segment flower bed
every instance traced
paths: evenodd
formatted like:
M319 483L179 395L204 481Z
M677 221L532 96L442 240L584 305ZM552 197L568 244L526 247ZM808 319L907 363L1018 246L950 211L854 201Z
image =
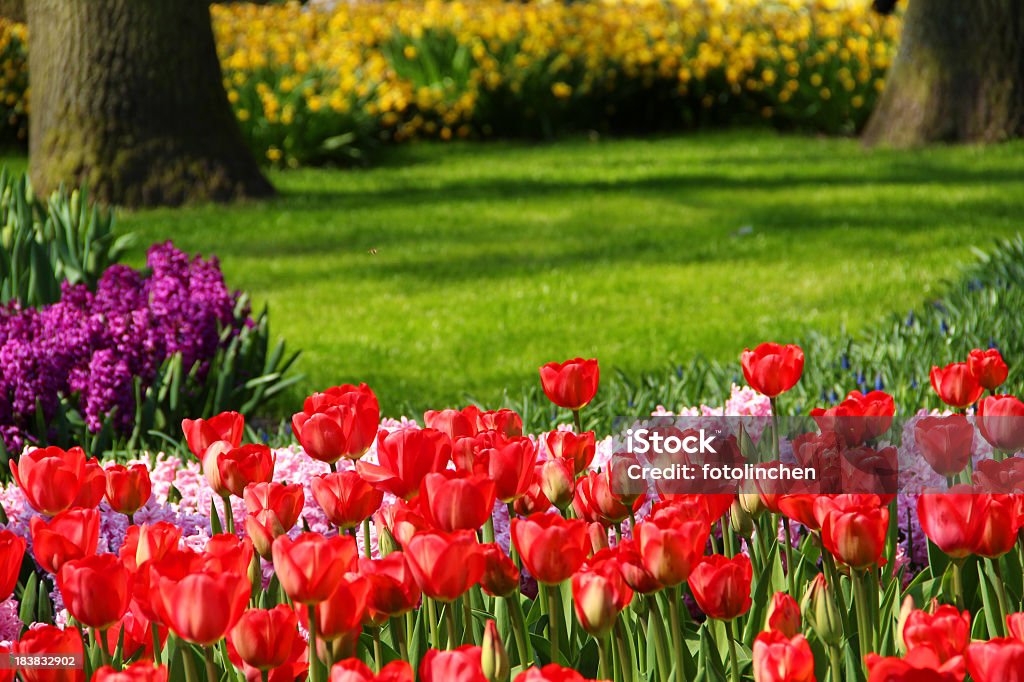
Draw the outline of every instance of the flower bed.
M900 19L878 17L860 0L734 1L730 2L617 0L605 2L510 2L471 0L464 2L337 3L332 11L315 11L300 5L213 5L214 25L228 93L244 132L259 156L279 165L362 156L374 142L510 135L547 136L567 131L652 131L751 122L845 134L861 128L877 97L899 33ZM0 52L11 75L0 84L0 103L7 103L7 118L23 138L25 122L24 30L0 22Z
M852 464L867 477L843 478L846 487L884 479L898 461L898 491L856 492L759 484L727 494L674 494L655 486L633 493L617 487L624 453L615 441L578 428L599 387L597 361L580 359L546 365L539 370L544 393L575 425L528 437L516 412L470 408L427 412L423 422L381 419L376 397L367 386L340 386L310 396L291 422L299 444L277 449L243 443L244 417L232 412L182 423L188 454L104 465L78 449L27 450L11 468L17 480L0 495L7 526L0 534L0 594L0 625L15 655L80 655L84 664L58 679L135 680L347 680L497 681L750 679L768 681L915 679L1001 681L1024 669L1024 616L1021 605L1022 462L1024 402L998 392L1009 374L999 351L973 350L965 361L931 369L931 384L949 410L919 413L894 429L895 402L885 392L853 393L835 407L812 410L813 430L790 437L783 433L781 407L804 371L800 347L763 344L741 356L746 388L735 387L725 406L686 408L680 412L713 425L738 414L760 425L729 440L740 458L759 450L774 452L779 468L820 459L823 472ZM24 680L57 679L54 674L21 666ZM662 408L654 420L674 419Z

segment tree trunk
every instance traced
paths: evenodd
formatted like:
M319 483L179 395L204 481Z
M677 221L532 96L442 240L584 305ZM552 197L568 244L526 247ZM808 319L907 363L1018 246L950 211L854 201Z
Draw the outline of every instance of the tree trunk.
M1014 0L910 0L904 18L903 34L897 55L888 75L885 90L864 132L865 144L907 147L936 142L995 142L1024 135L1024 2Z
M269 195L274 191L260 171L242 137L224 91L206 0L28 0L30 101L30 173L35 188L48 192L60 183L87 183L93 196L101 201L131 206L174 205L191 201L222 200Z

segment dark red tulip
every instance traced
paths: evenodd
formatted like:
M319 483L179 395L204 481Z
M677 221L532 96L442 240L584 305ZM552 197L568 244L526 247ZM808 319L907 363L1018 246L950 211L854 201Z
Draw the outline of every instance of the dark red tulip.
M357 387L347 384L331 388L322 393L315 393L306 399L302 412L294 414L292 418L293 432L306 453L315 459L327 463L332 463L342 458L359 459L372 444L380 423L380 414L378 401L372 390L364 383Z
M421 487L420 505L425 517L436 529L447 532L458 530L478 530L491 516L495 502L495 482L483 476L459 476L453 471L447 470L442 472L426 474Z
M106 494L106 473L99 460L94 457L86 460L85 471L78 493L70 508L94 508L98 506Z
M791 389L799 380L802 374L804 363L804 353L800 347L792 344L784 345L776 343L762 343L753 350L746 349L741 355L742 370L747 384L763 395L773 398Z
M20 574L27 544L23 538L8 530L0 530L0 600L6 600L12 595Z
M752 566L749 557L743 554L730 558L717 554L706 557L692 570L688 579L688 584L699 607L708 617L720 620L731 620L747 612L751 605Z
M100 514L94 509L72 509L58 514L48 521L44 521L40 516L32 517L30 524L33 556L42 568L52 574L57 574L64 562L96 554L99 534Z
M485 561L485 569L481 579L481 586L483 590L492 596L506 596L519 589L520 583L520 571L501 547L494 543L482 545L483 554Z
M548 399L557 406L572 410L578 410L591 402L596 394L599 382L599 368L597 359L574 358L561 363L555 362L547 363L540 368L540 376L543 390Z
M442 432L427 428L423 429L408 428L390 432L380 431L377 442L377 464L360 460L357 464L357 471L365 480L379 489L404 499L408 500L418 495L421 483L426 474L443 470L451 459L452 451L450 439Z
M367 603L367 612L372 625L381 625L390 617L402 615L410 611L420 603L421 593L403 552L393 552L380 559L367 559L363 558L359 560L359 573L368 581L370 588Z
M303 533L293 540L285 534L275 540L272 551L274 569L283 589L293 601L308 605L312 605L325 600L333 593L345 573L355 569L358 554L354 538L347 536L326 537L316 533Z
M965 416L957 414L943 416L933 416L920 419L915 425L915 439L923 457L936 472L946 477L954 476L964 469L970 461L973 453L974 427Z
M966 408L978 400L985 390L970 371L966 362L959 363L952 363L943 368L933 366L930 373L930 379L933 388L943 402L953 407L960 408Z
M142 464L135 464L128 467L116 463L110 465L105 469L106 483L106 497L109 504L114 511L131 516L148 502L151 495L151 484L148 468Z
M975 349L969 352L967 363L969 370L984 389L993 391L1005 381L1008 375L1008 368L998 349L992 348L987 350Z
M120 620L127 611L131 597L130 574L120 559L114 554L100 554L65 562L57 575L57 584L69 613L79 622L88 627L104 630Z
M1024 458L1018 457L1010 457L1002 461L987 459L979 461L972 477L973 482L982 491L992 493L1003 493L1007 494L1024 492Z
M182 420L182 430L185 436L188 447L195 456L201 459L209 446L216 441L226 441L233 447L240 446L244 431L244 417L236 412L223 412L209 419L198 419L194 420L186 419Z
M512 540L528 571L538 582L549 585L559 584L570 577L583 564L590 550L587 524L578 519L565 519L555 514L535 514L526 519L513 519L511 523L511 534Z
M571 460L573 464L575 474L582 474L590 465L596 453L595 435L593 431L588 431L578 435L571 431L560 430L550 432L544 437L548 451L552 457Z
M437 600L447 602L454 601L480 580L485 568L483 551L473 531L463 530L450 533L431 531L417 533L408 541L405 552L409 567L423 594Z
M979 404L976 420L982 435L995 449L1005 453L1016 453L1024 448L1024 403L1014 396L1006 395L996 395L983 398Z
M52 446L33 450L22 455L18 461L10 460L10 468L17 484L31 507L42 514L53 516L69 508L79 493L85 474L85 453L81 448L75 447L66 451L58 447Z

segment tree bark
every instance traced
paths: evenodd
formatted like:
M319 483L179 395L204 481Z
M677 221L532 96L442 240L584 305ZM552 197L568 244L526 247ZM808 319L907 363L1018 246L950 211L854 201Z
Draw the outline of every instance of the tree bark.
M95 199L129 206L174 205L192 201L223 200L270 195L274 191L260 171L241 134L225 93L206 0L28 0L30 101L30 172L34 187L47 192L61 183L86 183Z
M885 90L863 134L865 144L907 147L936 142L995 142L1024 135L1024 4L1019 0L910 0L904 18L903 34L898 52L887 78Z

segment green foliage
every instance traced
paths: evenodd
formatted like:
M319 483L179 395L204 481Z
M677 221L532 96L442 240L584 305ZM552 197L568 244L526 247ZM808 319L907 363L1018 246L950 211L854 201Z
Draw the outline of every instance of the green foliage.
M10 173L5 166L0 173L0 304L16 300L23 305L36 307L55 302L60 298L62 282L94 286L105 269L118 261L133 240L130 235L116 236L112 213L89 204L86 189L68 191L63 185L44 202L35 196L28 176Z

